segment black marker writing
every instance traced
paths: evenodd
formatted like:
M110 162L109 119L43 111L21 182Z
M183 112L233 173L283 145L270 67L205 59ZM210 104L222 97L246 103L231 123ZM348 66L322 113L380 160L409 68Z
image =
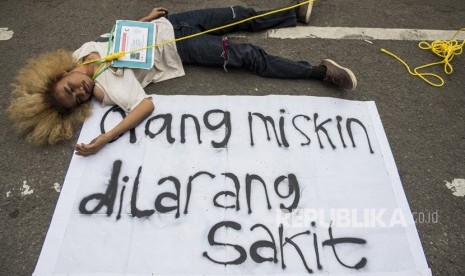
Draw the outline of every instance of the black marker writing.
M365 126L364 126L362 122L357 119L353 118L348 118L346 123L346 127L349 134L349 136L352 142L353 147L356 147L353 136L351 127L353 122L355 122L360 125L363 129L366 135L370 151L370 153L372 153L373 155L374 152L371 146L370 140Z
M240 187L240 183L238 178L235 174L231 173L222 173L225 177L230 179L233 181L235 188L235 193L230 191L223 191L216 194L213 199L214 206L227 209L228 208L235 208L237 212L238 211L240 210L239 195ZM236 203L235 205L225 206L219 203L218 204L218 199L221 195L235 197L236 199Z
M217 109L213 110L211 110L205 113L204 116L204 122L206 126L209 130L216 130L222 127L223 125L225 128L225 133L223 141L219 142L211 141L213 142L211 142L214 148L222 148L226 147L230 138L232 130L230 112ZM215 125L211 124L209 117L213 114L222 114L223 118L219 123Z
M322 135L324 135L331 148L336 149L337 147L333 141L335 139L334 134L337 132L343 148L347 148L343 135L344 130L346 130L352 142L353 148L356 148L354 133L353 135L352 127L353 123L358 124L364 131L369 148L370 153L374 153L371 144L369 135L366 126L359 120L355 118L346 118L345 129L342 127L343 118L339 115L336 116L336 123L334 123L332 118L326 118L322 121L318 113L313 113L313 125L298 123L302 122L302 118L307 121L311 121L310 117L303 114L299 114L292 117L292 127L287 127L285 114L279 117L279 136L275 121L272 116L256 112L248 112L248 119L250 143L252 147L256 146L255 134L258 133L257 126L263 125L266 133L266 137L267 141L275 140L278 147L283 147L287 148L291 146L287 138L287 133L290 132L295 131L306 140L300 143L301 146L308 146L311 142L310 134L314 133L318 141L320 150L325 150L325 144ZM255 123L254 117L259 118L262 124ZM274 138L273 140L270 134L271 130L274 134ZM280 113L284 114L285 110L281 108ZM332 131L331 130L334 126L336 130Z
M104 115L101 120L100 125L100 130L102 134L106 133L105 126L105 122L108 115L112 112L116 112L120 114L123 119L126 117L126 113L120 107L115 105L116 106L111 107ZM130 133L130 143L135 143L137 140L134 127L129 131ZM122 136L124 135L124 132L109 142L110 143L111 143L117 140Z
M292 203L289 207L285 207L284 204L280 204L280 208L282 209L286 209L288 212L292 212L293 209L297 208L299 201L300 197L300 193L299 184L295 175L294 174L290 174L286 177L287 176L281 176L276 179L274 185L275 192L279 197L284 199L289 198L293 193L294 195L294 199ZM288 182L288 194L286 195L282 195L279 191L279 186L282 182L286 180L287 178Z
M339 263L345 267L349 268L360 269L364 267L367 263L367 259L364 257L356 264L354 266L350 266L342 262L336 252L336 245L339 244L349 243L360 244L366 244L366 240L365 240L358 238L349 237L339 238L335 238L333 237L331 225L330 226L328 230L330 238L330 239L326 240L321 244L324 246L331 246L335 257Z
M276 143L277 141L279 148L282 145L278 137L276 130L275 124L273 118L270 116L265 116L260 113L253 113L249 112L249 125L251 141L251 145L254 146L252 126L252 122L253 120L252 115L259 117L262 121L265 127L267 136L267 140L270 142L271 138L269 133L268 124L270 124L272 128L275 135Z
M334 144L332 142L329 135L328 136L328 132L324 126L324 124L325 124L332 121L332 119L328 119L324 121L318 125L317 124L318 113L314 113L314 118L315 132L317 135L318 140L320 145L320 148L323 149L324 147L322 143L320 138L319 131L323 131L323 132L326 136L328 141L333 149L335 149L336 148Z
M168 192L161 193L156 199L155 204L155 209L161 213L167 213L171 211L176 210L175 218L179 218L180 214L180 210L179 212L180 206L180 187L181 185L178 179L174 177L170 176L159 180L158 185L162 185L163 183L167 181L171 181L174 185L176 192L176 194ZM173 200L176 201L176 206L166 206L162 204L162 202L164 198L168 198Z
M272 208L270 202L265 182L264 181L260 176L252 174L252 175L247 174L246 177L246 192L247 198L248 212L249 214L252 213L251 204L251 186L253 181L255 180L261 183L264 189L264 191L266 198L267 204L267 208L270 209Z
M147 120L145 127L145 134L152 138L152 139L156 137L156 136L164 131L166 131L166 135L167 141L171 144L175 143L175 139L172 137L171 132L172 115L170 114L162 114L151 117L149 120ZM163 124L157 133L153 133L150 129L150 128L152 121L159 120L157 119L161 119L163 120Z
M280 247L282 263L282 268L284 269L286 268L284 256L284 246L288 243L292 245L299 255L302 261L304 266L309 273L313 273L313 272L308 266L302 252L300 248L300 247L292 240L298 236L303 235L309 235L311 231L307 231L293 235L290 239L286 237L283 239L283 226L284 225L280 224L279 229L279 233ZM283 240L285 241L283 244Z
M187 187L187 195L185 207L184 211L184 215L188 213L188 209L191 193L192 187L191 189L193 180L202 175L207 175L211 177L209 178L215 178L215 175L212 174L208 172L201 171L192 176L189 177L189 179Z
M210 245L215 246L229 246L234 248L238 252L240 256L236 259L231 261L223 261L225 262L215 260L210 257L206 251L202 255L213 262L218 264L229 265L238 265L243 263L247 259L247 254L244 248L238 245L227 243L223 243L215 241L215 234L217 230L223 227L227 228L231 228L235 230L240 230L241 226L239 223L231 221L224 221L216 224L211 228L208 234L208 241Z
M278 261L277 256L277 252L276 243L274 238L271 232L265 225L261 224L255 224L255 225L251 227L250 231L252 231L256 228L259 227L264 229L270 237L271 241L265 240L261 240L253 243L250 247L249 253L253 261L257 262L255 263L272 262L277 263ZM273 257L265 258L263 257L258 253L260 248L271 248L273 251Z
M295 120L300 117L302 117L308 121L312 120L309 117L305 115L298 115L294 117L292 121L294 128L304 136L307 140L307 142L305 143L301 143L301 146L308 145L310 145L311 141L309 137L298 127L296 125Z
M131 197L131 213L133 217L141 218L144 217L148 217L152 215L155 211L156 210L146 210L142 211L137 208L137 199L139 184L139 180L142 168L143 167L139 167L137 175L135 181L134 180L133 191Z
M310 230L305 231L292 234L288 234L287 231L281 223L278 227L279 248L277 246L276 241L272 232L267 226L257 223L250 228L250 232L259 228L264 229L268 237L259 239L250 244L249 253L252 261L258 264L266 262L279 263L278 249L280 253L281 269L283 270L287 268L285 260L288 245L298 254L305 270L310 274L314 272L307 261L304 252L308 254L309 247L313 247L316 254L316 265L319 271L324 267L320 264L319 245L324 246L331 246L335 257L339 264L350 269L362 269L366 264L368 259L362 258L355 266L350 266L343 263L336 251L335 246L338 244L366 244L365 240L353 237L335 238L332 233L332 226L328 229L330 238L319 244L316 232L312 234ZM243 228L239 222L231 221L222 221L212 226L208 234L208 241L210 245L217 246L232 247L239 253L239 257L233 260L225 261L220 261L212 257L205 250L202 255L214 263L223 265L232 264L236 265L244 263L247 259L247 253L243 246L244 244L238 241L241 245L222 242L215 240L215 233L222 228L225 231L229 231L229 228L239 231ZM263 256L264 249L272 249L273 256ZM314 222L312 222L312 228L316 227ZM238 233L246 236L248 233Z
M197 117L194 116L190 114L183 114L181 120L181 143L185 143L186 142L185 135L185 131L186 125L185 123L186 119L191 118L195 125L196 132L197 136L198 143L200 144L202 143L201 138L201 130L199 122L197 118Z
M110 180L105 194L99 193L93 194L86 197L80 202L79 209L80 213L85 214L93 214L97 212L104 206L107 208L106 213L108 217L113 213L113 209L117 193L118 185L118 180L121 169L122 161L118 160L114 162ZM98 200L98 204L92 210L88 210L86 206L90 202L94 200Z

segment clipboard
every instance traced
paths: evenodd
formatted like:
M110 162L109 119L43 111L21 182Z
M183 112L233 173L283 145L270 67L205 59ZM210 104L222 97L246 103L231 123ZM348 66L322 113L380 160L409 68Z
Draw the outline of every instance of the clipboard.
M151 22L144 22L125 20L117 20L115 27L115 38L113 46L113 54L122 51L129 51L146 47L155 44L155 37L156 25ZM112 66L115 67L136 68L145 69L152 69L154 62L154 48L148 48L137 52L129 53L117 60L112 60Z

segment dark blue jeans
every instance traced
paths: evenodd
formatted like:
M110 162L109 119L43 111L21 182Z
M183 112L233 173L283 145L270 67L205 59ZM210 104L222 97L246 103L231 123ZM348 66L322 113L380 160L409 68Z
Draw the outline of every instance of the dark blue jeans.
M239 44L222 37L230 32L243 31L255 32L268 29L295 26L297 22L296 15L293 9L275 14L260 18L222 30L217 31L197 37L177 42L177 49L183 63L210 66L227 66L246 69L260 76L276 78L303 79L310 78L312 67L307 61L296 62L267 54L262 48L247 43ZM227 8L220 8L197 10L168 15L168 19L173 25L176 38L182 37L241 20L265 12L258 12L254 9L238 6Z

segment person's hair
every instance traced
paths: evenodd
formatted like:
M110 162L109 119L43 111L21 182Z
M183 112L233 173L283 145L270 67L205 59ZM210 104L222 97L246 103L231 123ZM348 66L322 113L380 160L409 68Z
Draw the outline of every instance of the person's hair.
M64 73L76 68L77 64L73 58L72 53L64 50L57 50L57 51L46 53L39 56L28 61L25 67L20 70L13 85L12 100L7 112L15 127L20 133L26 135L28 140L38 145L50 145L65 141L72 138L76 130L84 121L91 111L89 102L83 104L72 110L67 110L60 106L56 100L54 88L57 82L63 77Z

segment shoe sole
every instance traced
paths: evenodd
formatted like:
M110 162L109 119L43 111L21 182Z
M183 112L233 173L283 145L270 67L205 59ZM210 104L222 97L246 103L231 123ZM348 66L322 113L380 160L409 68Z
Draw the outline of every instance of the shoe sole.
M353 87L349 90L355 90L355 89L357 86L357 80L354 73L351 70L340 65L334 61L330 59L325 59L326 61L343 70L348 73L352 81L353 85Z
M309 2L308 2L307 6L307 10L306 10L304 22L305 24L309 24L312 11L313 3L313 1Z
M308 3L305 19L305 23L308 24L309 24L310 19L312 11L313 3L313 1L312 1Z

